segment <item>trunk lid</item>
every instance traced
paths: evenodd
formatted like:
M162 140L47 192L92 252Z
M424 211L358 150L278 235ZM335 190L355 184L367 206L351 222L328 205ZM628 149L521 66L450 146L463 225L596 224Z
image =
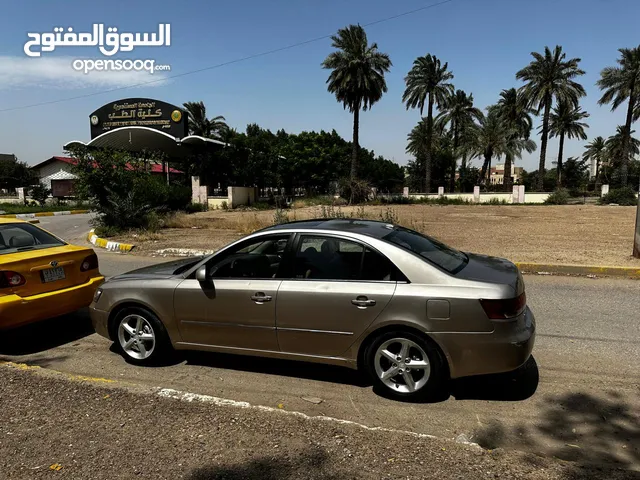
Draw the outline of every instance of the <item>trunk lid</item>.
M97 269L89 270L83 273L80 269L83 262L86 258L94 253L93 249L68 245L36 249L0 255L0 271L11 271L19 273L26 280L25 284L0 290L0 295L7 294L15 294L21 297L26 297L67 288L88 282L90 278L99 274Z
M502 258L469 253L464 253L470 258L465 267L455 274L456 277L468 280L507 285L513 288L514 292L514 296L518 296L524 292L524 282L521 274L518 268L514 263Z

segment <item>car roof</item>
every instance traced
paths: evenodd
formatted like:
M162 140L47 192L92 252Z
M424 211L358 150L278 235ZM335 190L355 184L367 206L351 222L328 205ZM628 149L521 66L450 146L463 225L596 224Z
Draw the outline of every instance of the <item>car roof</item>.
M382 238L389 234L396 226L388 222L351 218L336 218L326 219L312 219L289 222L268 227L259 231L264 232L283 230L329 230L362 234L377 238Z
M19 223L28 223L20 219L14 218L6 218L0 217L0 224Z

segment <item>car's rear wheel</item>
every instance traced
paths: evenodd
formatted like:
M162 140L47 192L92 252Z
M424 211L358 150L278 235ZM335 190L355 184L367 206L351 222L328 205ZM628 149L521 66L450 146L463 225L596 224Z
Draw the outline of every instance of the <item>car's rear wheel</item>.
M128 362L139 364L153 364L165 359L171 350L171 344L167 333L162 323L152 312L140 307L130 307L120 311L115 320L116 332L116 344L120 352Z
M425 400L439 398L443 396L447 375L447 369L440 353L435 345L421 336L408 331L391 331L383 334L371 343L365 354L366 367L375 387L383 393L396 399L413 400Z

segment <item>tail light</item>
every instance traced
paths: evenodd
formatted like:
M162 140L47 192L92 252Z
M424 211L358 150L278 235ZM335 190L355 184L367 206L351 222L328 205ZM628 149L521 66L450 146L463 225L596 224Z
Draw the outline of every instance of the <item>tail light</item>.
M524 292L519 296L514 298L501 300L480 300L481 305L489 318L493 320L506 320L520 315L524 310L526 306L526 295Z
M92 254L84 259L81 265L80 270L81 272L85 272L91 270L98 269L99 267L97 254Z
M16 272L10 271L0 271L0 288L12 288L20 286L25 284L26 282L25 278L20 274Z

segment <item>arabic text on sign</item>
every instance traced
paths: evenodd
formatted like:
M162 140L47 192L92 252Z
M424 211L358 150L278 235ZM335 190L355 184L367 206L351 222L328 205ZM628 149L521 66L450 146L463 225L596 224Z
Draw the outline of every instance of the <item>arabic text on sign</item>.
M42 52L49 52L54 51L56 47L81 46L98 46L101 53L107 56L112 56L119 51L128 52L139 46L171 46L171 33L170 24L159 24L158 33L118 33L117 27L107 27L105 36L105 24L93 24L92 32L75 33L72 27L68 27L66 34L63 27L55 27L53 33L28 33L27 35L30 40L25 43L23 49L26 55L30 57L40 57ZM40 51L31 51L33 46L41 46Z

